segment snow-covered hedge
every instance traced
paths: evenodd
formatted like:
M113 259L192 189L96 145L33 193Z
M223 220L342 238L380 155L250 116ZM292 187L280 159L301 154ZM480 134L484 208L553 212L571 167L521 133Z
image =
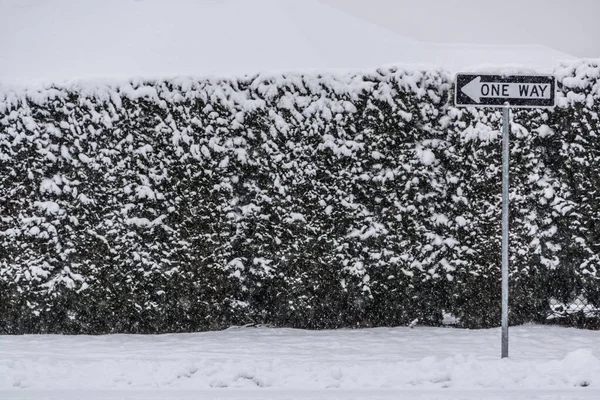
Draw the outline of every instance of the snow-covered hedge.
M456 315L465 327L493 326L499 324L500 206L500 113L492 110L456 109L449 102L452 77L439 70L396 69L392 67L362 74L261 75L237 79L179 79L101 84L73 84L24 90L0 89L0 332L163 332L217 329L234 324L257 323L314 328L405 324L418 317L422 323L440 324L444 311ZM560 105L553 111L519 111L514 113L512 157L511 254L512 321L544 320L551 300L565 303L584 294L589 302L599 305L600 207L600 143L600 68L597 62L583 61L559 67Z

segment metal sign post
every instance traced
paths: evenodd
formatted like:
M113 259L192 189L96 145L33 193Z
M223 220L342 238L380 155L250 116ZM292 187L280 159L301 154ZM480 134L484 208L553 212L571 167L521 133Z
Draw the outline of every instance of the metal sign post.
M550 75L508 75L486 74L458 74L455 83L455 106L492 107L502 107L502 250L502 263L501 268L502 278L501 293L502 297L501 304L502 308L501 321L502 328L501 339L501 358L507 358L509 353L509 284L509 181L510 147L509 139L510 133L510 107L531 108L553 107L555 103L556 79Z
M509 142L510 124L510 109L507 104L503 109L502 128L503 158L502 173L502 291L502 312L501 319L502 327L501 350L501 357L504 358L508 357L508 306L509 288L508 284L509 276L509 168L510 146Z

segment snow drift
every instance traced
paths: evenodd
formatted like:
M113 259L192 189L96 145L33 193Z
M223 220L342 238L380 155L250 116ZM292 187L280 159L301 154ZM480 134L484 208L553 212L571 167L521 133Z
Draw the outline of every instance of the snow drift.
M111 395L121 398L153 398L159 394L164 398L253 398L329 398L397 398L402 395L420 398L450 399L517 398L566 399L593 398L599 394L600 361L597 344L600 334L593 331L528 325L511 329L511 358L500 360L499 355L500 330L467 330L417 327L413 329L399 327L357 330L317 331L259 328L233 328L224 331L193 334L160 335L56 336L0 336L2 359L0 363L0 395L4 398L35 398L71 398L84 392L86 398L107 398ZM144 389L152 392L146 397L135 395Z

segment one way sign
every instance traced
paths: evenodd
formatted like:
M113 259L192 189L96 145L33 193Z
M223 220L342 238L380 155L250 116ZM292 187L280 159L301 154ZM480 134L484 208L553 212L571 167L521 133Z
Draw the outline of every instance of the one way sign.
M455 105L460 106L502 107L508 104L511 107L553 107L555 103L556 80L554 76L548 75L506 75L484 74L465 74L459 73L456 78L455 95Z

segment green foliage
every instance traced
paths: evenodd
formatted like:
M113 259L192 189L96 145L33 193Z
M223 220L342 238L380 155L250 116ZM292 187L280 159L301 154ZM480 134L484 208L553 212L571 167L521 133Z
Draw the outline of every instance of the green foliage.
M187 80L133 82L119 86L72 86L0 94L0 333L34 333L181 332L216 329L249 323L310 328L356 327L407 324L416 318L423 324L440 325L445 311L457 315L465 327L486 327L499 325L501 166L499 111L455 108L448 104L452 78L442 72L389 68L366 74L257 76L234 80ZM553 111L518 111L513 114L511 181L511 322L546 321L551 298L566 303L583 296L599 307L600 203L596 194L600 180L599 65L581 61L558 69L562 104Z

